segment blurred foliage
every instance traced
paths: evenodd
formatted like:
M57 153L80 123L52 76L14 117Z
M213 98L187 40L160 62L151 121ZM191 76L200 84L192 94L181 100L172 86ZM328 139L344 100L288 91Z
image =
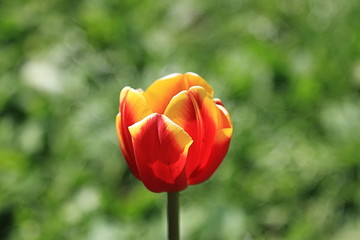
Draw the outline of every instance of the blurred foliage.
M221 98L230 111L234 125L234 135L228 156L213 177L204 184L190 187L181 194L181 232L184 239L257 239L307 239L354 240L360 238L360 33L359 1L283 0L168 1L112 0L62 0L1 0L0 8L0 239L19 240L84 239L88 240L137 239L166 239L165 211L165 195L148 192L129 172L120 154L114 127L114 120L118 107L118 94L122 87L129 85L135 88L145 88L154 80L170 73L192 71L200 74L214 86L216 96Z

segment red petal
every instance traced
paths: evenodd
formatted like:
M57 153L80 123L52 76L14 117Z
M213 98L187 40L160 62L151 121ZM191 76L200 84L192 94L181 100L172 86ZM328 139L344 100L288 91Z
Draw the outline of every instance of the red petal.
M165 115L167 116L180 126L190 135L194 142L189 150L186 168L187 169L188 179L191 182L192 175L198 173L198 168L204 164L212 164L207 160L209 160L218 126L218 109L212 99L202 87L197 86L189 88L189 91L184 91L173 97L165 111Z
M152 113L150 108L147 103L146 100L141 91L133 89L129 87L124 87L121 92L120 97L119 113L116 118L116 125L119 141L120 147L127 163L133 174L138 178L140 178L137 165L135 160L131 137L129 132L128 127L144 118Z
M186 171L185 166L188 150L192 142L191 138L181 127L177 125L168 118L166 116L154 113L137 123L129 127L133 143L135 155L137 161L140 177L144 184L150 191L157 192L174 192L184 190L187 186Z
M198 184L208 179L216 170L219 166L226 155L230 144L233 129L230 117L228 112L221 103L217 104L218 110L218 129L216 133L215 140L213 144L211 153L208 161L202 162L198 169L193 173L192 177L188 181L189 185Z
M230 116L227 110L222 103L220 99L214 99L214 103L215 102L218 109L218 114L219 123L218 128L220 129L227 128L231 128L232 130L232 124Z

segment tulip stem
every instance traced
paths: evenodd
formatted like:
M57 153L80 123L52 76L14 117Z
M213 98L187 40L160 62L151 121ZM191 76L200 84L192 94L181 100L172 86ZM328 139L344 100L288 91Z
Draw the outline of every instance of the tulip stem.
M167 195L168 204L167 205L167 209L168 229L168 239L171 240L179 240L179 192L168 192Z

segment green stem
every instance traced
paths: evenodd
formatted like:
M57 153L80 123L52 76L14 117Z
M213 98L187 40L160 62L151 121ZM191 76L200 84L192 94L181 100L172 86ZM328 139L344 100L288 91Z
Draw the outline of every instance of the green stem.
M179 240L179 192L168 192L167 195L168 204L167 205L167 209L168 229L168 239L171 240Z

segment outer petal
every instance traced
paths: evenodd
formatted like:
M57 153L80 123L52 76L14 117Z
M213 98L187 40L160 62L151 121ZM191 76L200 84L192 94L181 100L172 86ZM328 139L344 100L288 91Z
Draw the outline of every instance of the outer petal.
M171 100L164 114L167 116L184 129L192 138L194 142L190 148L186 168L187 168L188 182L190 185L194 174L197 175L199 172L199 168L205 165L212 164L209 160L216 135L218 127L218 109L213 101L207 93L204 88L196 86L190 88L189 91L182 91Z
M174 96L183 90L187 90L193 86L202 86L212 98L213 94L213 89L203 78L198 75L194 73L188 73L182 74L176 73L168 75L162 78L157 80L151 85L148 88L144 93L144 95L153 111L159 113L163 113L166 107L172 98Z
M232 135L233 129L230 117L228 112L219 99L213 99L217 104L218 111L217 116L218 114L218 127L210 156L207 162L202 162L197 171L193 173L192 177L188 181L189 184L198 184L208 179L216 170L221 163L225 156L228 151Z
M220 99L216 98L214 98L213 101L215 102L218 109L218 112L219 126L218 126L220 129L225 128L231 128L232 130L232 124L230 116L227 110Z
M131 137L128 128L131 125L139 121L152 113L152 112L145 99L142 92L139 90L135 90L129 87L126 87L121 90L120 97L119 113L116 118L116 125L119 141L120 147L126 161L134 175L138 178L140 177L135 159L132 143Z
M185 165L189 148L193 141L189 135L179 126L166 117L166 116L154 113L137 123L129 127L133 143L135 155L137 160L140 177L144 184L150 191L157 192L173 192L180 191L186 188L187 186L186 172Z

